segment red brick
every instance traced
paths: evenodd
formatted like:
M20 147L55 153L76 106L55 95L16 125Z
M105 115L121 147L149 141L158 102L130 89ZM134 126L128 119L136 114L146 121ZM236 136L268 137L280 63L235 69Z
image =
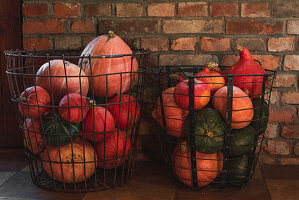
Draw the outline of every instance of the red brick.
M140 41L139 43L139 38L132 37L128 37L124 36L122 38L125 43L132 49L135 49L140 48L140 43L139 45Z
M286 37L282 38L270 38L268 42L268 51L276 52L287 51L291 51L295 49L295 38L293 37Z
M148 7L148 16L163 17L170 17L174 16L175 10L175 4L173 3L163 3L159 4L150 4Z
M282 165L299 165L299 158L279 158L279 164Z
M23 5L23 15L26 16L48 16L48 4L27 4Z
M285 92L287 93L283 93L281 98L281 102L283 103L290 104L299 104L299 92Z
M238 4L236 3L224 3L220 2L222 3L212 3L210 7L210 13L212 17L221 16L238 16Z
M269 153L271 154L286 155L290 154L291 149L291 145L290 143L286 141L276 140L268 140L265 145L265 146L264 150Z
M230 50L230 39L226 38L219 38L203 37L201 43L201 49L204 51L226 51Z
M127 20L116 20L114 24L115 28L112 30L116 30L114 31L119 34L138 33L153 33L157 32L158 27L158 23L157 20L144 20L140 19L134 20L129 19ZM101 29L101 27L98 28ZM110 19L109 21L111 21Z
M77 20L79 21L74 21L72 24L71 29L73 33L92 33L96 30L94 30L94 26L92 22L93 21L87 20Z
M261 151L261 153L259 157L259 163L264 164L268 164L273 165L277 164L277 159L274 157L272 157L274 156L263 151Z
M88 46L86 45L98 36L85 36L87 37L83 37L83 46Z
M221 20L165 20L163 26L163 32L166 33L221 33L223 32L222 25L223 21Z
M230 66L234 64L239 60L239 56L235 55L223 55L221 61L221 65L224 66Z
M283 23L282 21L264 20L228 20L227 24L226 25L226 33L229 34L275 34L282 33L283 31Z
M173 41L171 46L171 50L175 50L173 51L180 50L195 50L195 46L198 41L198 38L196 37L193 37L189 38L178 38L174 40Z
M278 73L276 76L276 77L273 84L274 87L293 87L291 86L295 85L296 81L296 75L294 74L284 74Z
M296 143L295 147L294 145L294 153L297 155L299 155L299 143Z
M65 33L66 31L64 26L61 20L25 20L23 23L23 33L26 34L42 34L59 33Z
M299 68L299 55L287 55L285 56L284 65L284 70L288 71L291 70L297 70L298 72Z
M46 50L51 49L51 42L49 38L24 38L23 41L23 45L24 49L31 50L35 49L38 50Z
M208 14L208 7L206 2L183 2L178 4L178 16L207 16Z
M81 5L78 3L58 3L54 5L54 13L55 17L60 18L73 18L80 17L81 15Z
M65 37L59 37L55 38L55 49L76 49L81 47L81 38L79 37L63 36Z
M204 54L187 55L179 54L166 54L164 55L160 55L159 58L159 65L204 65L208 63L209 62L218 62L218 60L217 56L215 56Z
M110 16L112 15L111 8L112 8L111 4L107 3L97 3L99 4L95 4L87 5L86 8L86 16L89 17L108 16Z
M116 9L117 17L137 17L142 16L143 8L141 4L129 3L121 3L116 5Z
M287 33L290 34L299 34L299 20L289 20L287 23Z
M295 1L290 0L286 1L272 1L272 13L273 17L288 17L286 18L295 17L299 17L298 1Z
M241 17L270 17L269 4L270 3L256 2L254 3L242 3L241 8Z
M279 97L279 93L277 91L273 91L272 89L270 100L270 104L275 105L278 101ZM269 93L265 95L265 98L268 99L268 95Z
M278 109L270 109L269 123L270 122L293 122L294 120L295 109L293 108L282 108Z
M281 135L286 138L292 138L299 139L299 124L295 124L297 125L287 125L283 126L281 131Z
M263 38L247 38L241 37L243 38L237 38L233 39L233 46L235 46L237 44L247 48L250 51L262 51L266 50L266 44Z
M267 128L265 132L265 138L276 138L278 135L278 125L274 124L268 124Z
M168 49L169 43L168 38L141 38L141 48L148 49L152 51L167 51Z

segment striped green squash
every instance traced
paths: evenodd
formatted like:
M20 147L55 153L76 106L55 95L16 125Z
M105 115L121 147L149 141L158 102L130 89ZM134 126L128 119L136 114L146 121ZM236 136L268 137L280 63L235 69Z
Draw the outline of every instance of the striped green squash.
M42 118L42 121L41 132L44 139L48 145L53 145L60 146L69 144L73 140L74 140L79 137L80 129L80 123L70 123L64 120L57 111L53 111L46 116Z

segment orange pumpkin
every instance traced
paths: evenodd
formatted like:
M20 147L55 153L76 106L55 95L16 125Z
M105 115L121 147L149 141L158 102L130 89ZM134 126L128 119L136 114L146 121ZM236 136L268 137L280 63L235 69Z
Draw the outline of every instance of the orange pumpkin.
M162 92L163 103L165 122L166 120L166 125L167 133L175 137L183 137L185 136L184 125L185 120L189 112L188 110L180 108L175 102L173 97L173 93L176 87L172 87L167 89ZM160 98L158 98L157 105L157 110L153 112L153 116L157 121L160 125L162 128L163 126L163 117L162 112Z
M18 105L19 112L23 115L24 115L28 118L39 118L45 114L45 113L50 111L50 110L49 106L51 101L48 93L46 90L39 86L31 86L33 87L28 87L25 91L21 93L20 97L20 101L21 101Z
M44 169L48 175L58 181L68 183L75 183L83 181L91 177L94 173L96 168L97 156L92 145L86 141L83 141L79 139L68 145L59 147L55 146L48 146L46 150L42 153L42 164ZM52 163L49 162L52 161Z
M232 113L232 119L231 128L234 129L239 129L243 128L248 125L249 125L253 118L254 113L253 106L252 102L248 95L239 88L235 86L233 86L233 92ZM221 88L214 94L214 97L212 103L214 107L215 108L219 111L222 116L222 117L226 119L227 107L227 86L225 86Z
M58 104L63 96L70 93L76 93L86 97L89 87L88 77L87 79L85 72L76 65L67 61L59 60L51 60L41 66L36 75L36 84L44 88L54 98L54 102Z
M208 185L210 183L219 175L222 170L223 166L223 156L221 152L219 152L212 154L204 154L196 151L196 163L197 173L198 185L199 187ZM173 165L175 173L178 179L183 183L188 186L193 186L192 178L191 161L191 154L186 146L186 142L182 142L177 145L172 155L173 161Z
M195 76L208 76L206 77L197 78L197 80L199 80L205 83L207 83L210 88L211 92L211 94L212 96L215 92L226 84L225 81L224 77L219 73L218 64L216 63L211 62L206 65L206 66L202 71L194 75Z
M24 146L29 149L32 153L37 154L38 154L43 151L43 150L45 146L45 142L42 137L40 133L41 124L40 120L35 119L31 119L27 118L24 122L23 126L24 130Z
M138 71L138 63L136 59L131 56L121 56L123 57L107 58L84 58L80 60L78 65L84 70L87 75L92 75L93 77L89 79L90 81L90 88L94 88L93 89L95 96L102 97L111 97L118 93L125 93L129 91L131 87L133 87L136 82L138 75L135 71ZM132 50L130 48L120 37L116 35L110 30L108 35L102 35L96 38L89 43L82 52L81 56L97 56L104 55L127 54L132 54ZM121 74L121 72L125 72Z

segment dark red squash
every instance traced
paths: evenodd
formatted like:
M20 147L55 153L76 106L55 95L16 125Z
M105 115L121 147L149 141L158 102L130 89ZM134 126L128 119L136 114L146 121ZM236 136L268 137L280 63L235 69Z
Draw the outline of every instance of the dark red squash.
M23 126L24 130L24 146L29 149L32 153L37 154L38 154L43 151L45 146L45 142L40 133L41 125L41 123L39 119L31 119L27 118L24 122Z
M51 60L41 66L36 75L36 84L42 87L47 90L50 95L53 96L54 102L58 104L63 96L70 93L76 93L86 97L89 87L88 79L85 74L83 70L82 70L76 65L67 61L59 60Z
M98 106L93 106L95 107L91 107L87 114L87 115L83 123L83 135L89 139L89 140L98 142L102 142L106 136L110 135L115 128L115 122L113 117L111 113L106 109L102 107Z
M128 156L131 149L131 144L130 137L126 136L126 132L123 131L119 131L119 133L116 129L115 132L114 132L108 136L106 140L96 144L96 148L99 160L98 164L98 168L99 167L107 169L112 169L118 167L123 164L126 159L128 159Z
M210 154L206 154L196 151L196 161L197 173L198 185L199 187L208 185L210 183L221 173L223 166L223 156L221 152ZM173 163L174 170L177 177L181 182L188 186L193 186L192 178L191 161L191 154L187 146L186 147L186 142L182 142L177 145L172 155Z
M28 87L25 91L21 93L20 98L20 102L18 105L19 112L23 115L24 115L28 118L34 119L35 118L39 118L44 115L48 112L50 111L49 104L50 106L51 99L50 101L50 96L46 90L39 86L30 86L32 87Z
M71 123L78 123L84 120L90 107L88 106L90 105L89 98L80 95L76 93L71 93L69 94L64 96L61 100L59 104L59 112L62 118L67 121Z
M93 89L95 96L102 97L111 97L118 93L125 93L129 91L131 87L135 85L138 75L138 63L136 59L131 56L120 56L122 57L106 58L91 58L91 60L88 58L80 59L78 65L84 70L87 75L91 75L94 77L89 78L90 82L90 88ZM109 31L108 35L102 35L96 38L89 43L82 52L81 56L98 56L103 55L126 54L132 54L132 50L130 48L120 37L113 33L113 31ZM125 72L121 74L121 72ZM117 73L113 75L113 73Z
M107 101L108 105L107 108L113 116L115 121L115 126L120 129L126 129L132 126L136 123L137 123L139 116L139 105L137 101L133 96L132 96L124 94L120 95L117 95L111 99Z

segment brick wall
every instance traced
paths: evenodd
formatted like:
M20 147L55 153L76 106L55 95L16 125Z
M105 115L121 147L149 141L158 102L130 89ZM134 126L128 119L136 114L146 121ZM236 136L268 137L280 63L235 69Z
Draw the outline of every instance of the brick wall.
M241 44L248 48L256 59L260 60L263 66L268 69L273 69L278 71L271 100L270 122L266 134L265 150L260 158L264 162L274 164L299 164L299 94L298 90L299 50L298 40L299 30L299 2L295 0L257 0L253 1L233 0L217 0L193 1L171 0L167 1L159 0L123 0L108 1L84 0L79 1L61 0L24 0L23 9L24 20L23 27L23 44L26 49L74 48L83 47L95 36L105 34L110 30L114 30L121 37L132 47L149 49L153 52L150 58L150 65L179 64L204 64L210 61L215 61L223 65L230 65L237 61L239 55L231 48L236 44ZM148 147L148 142L142 141L153 141L152 133L154 132L152 122L149 118L141 123L141 139L139 144L140 148L151 151L153 147ZM143 154L139 154L141 159L147 157Z

